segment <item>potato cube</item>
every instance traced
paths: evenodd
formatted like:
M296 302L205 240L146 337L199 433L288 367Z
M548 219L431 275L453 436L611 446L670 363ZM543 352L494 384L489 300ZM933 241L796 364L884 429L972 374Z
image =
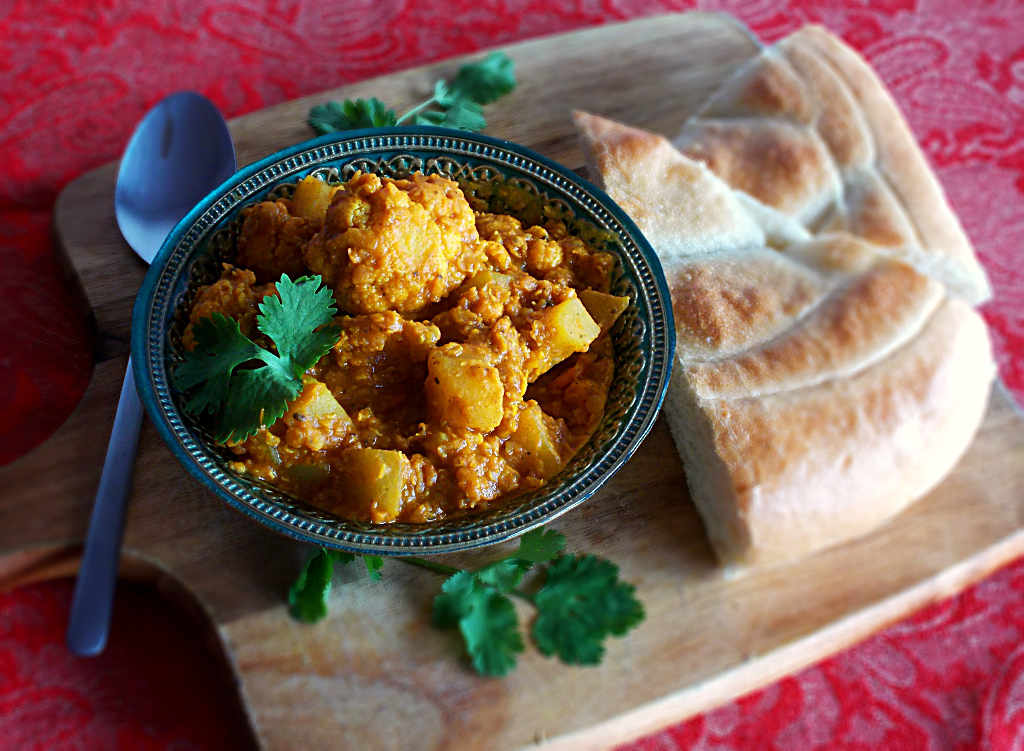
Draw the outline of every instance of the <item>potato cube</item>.
M288 447L295 449L302 447L314 451L335 447L354 429L353 421L324 384L308 376L303 376L303 388L298 397L289 404L286 412L282 419L285 427L284 441Z
M295 400L291 403L289 411L293 413L300 413L307 417L318 418L333 416L343 416L348 417L345 411L324 383L304 375L303 380L303 390Z
M629 305L629 297L616 296L594 290L586 289L578 293L581 301L594 321L599 325L602 334L608 332L621 314Z
M496 284L506 287L510 286L512 279L511 275L502 273L489 269L485 269L478 272L464 283L461 292L471 288L482 288L489 284Z
M298 496L306 497L312 494L326 483L330 475L330 467L325 464L315 464L301 463L287 466L282 473L287 479Z
M342 455L339 469L341 482L336 486L343 489L344 496L340 503L360 515L366 515L375 523L391 522L397 519L402 509L402 492L407 478L411 478L411 465L405 454L399 451L364 448L355 448L347 451Z
M602 331L591 317L579 297L572 297L543 311L538 320L547 334L546 345L537 350L527 363L528 378L531 382L555 365L576 352L586 351L590 344Z
M526 453L523 469L539 475L545 479L549 479L560 471L564 465L559 446L558 422L544 412L536 401L530 400L519 414L519 423L510 440L523 449Z
M297 183L292 199L291 214L301 217L323 224L333 191L332 187L323 181L313 176L307 176Z
M479 346L450 343L431 351L427 361L428 373L426 381L426 394L428 406L432 416L454 429L470 429L488 433L502 421L504 389L497 368L492 365L485 349Z

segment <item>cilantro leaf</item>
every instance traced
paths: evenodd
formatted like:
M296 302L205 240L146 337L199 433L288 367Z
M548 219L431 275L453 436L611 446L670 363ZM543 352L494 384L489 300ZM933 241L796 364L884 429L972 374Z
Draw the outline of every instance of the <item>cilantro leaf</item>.
M468 600L469 610L459 621L459 627L474 667L481 674L491 676L503 676L515 667L517 654L524 650L524 643L518 627L518 620L514 605L507 597L492 591L475 590Z
M271 425L285 413L288 403L297 397L302 388L302 381L281 376L279 371L275 374L274 365L265 365L257 369L237 371L232 377L228 397L224 404L215 431L215 437L218 442L240 441L257 432L264 426Z
M321 548L307 561L299 576L290 589L288 595L289 613L298 620L310 623L323 619L327 613L327 601L331 590L334 564L346 565L355 559L353 555L337 551L331 551Z
M418 113L413 120L418 124L435 125L473 131L481 130L486 127L486 121L482 113L481 105L471 100L465 99L457 99L450 106L440 111L432 110Z
M645 617L642 607L634 596L634 587L618 580L618 567L608 561L591 556L569 556L560 553L565 544L565 537L557 532L540 528L522 535L517 552L472 571L459 570L447 578L434 601L433 622L436 627L449 628L458 625L475 669L484 675L502 675L514 667L517 653L523 649L510 594L528 601L537 608L538 614L532 630L533 639L539 650L547 656L556 655L566 663L586 665L599 663L604 654L603 640L610 635L622 635ZM534 595L516 588L526 571L536 564L547 562L544 584Z
M460 69L451 85L451 89L454 96L461 99L468 99L480 105L485 105L512 91L516 84L514 69L514 61L502 52L492 52L484 60L465 65Z
M516 558L533 563L541 563L552 559L564 548L566 541L565 536L556 531L538 528L521 535L519 542L519 550L515 553Z
M320 359L337 341L338 328L328 323L336 312L330 289L322 288L320 276L303 277L293 282L284 274L277 284L277 295L264 296L257 319L258 328L273 341L279 352L274 353L254 343L241 332L237 322L218 313L199 320L192 326L197 345L174 371L175 385L184 392L192 391L184 408L198 418L206 412L213 416L213 433L219 442L240 441L280 418L287 406L301 391L303 373Z
M476 571L477 580L485 585L493 587L501 593L509 593L519 584L525 574L535 563L542 563L552 559L562 550L565 544L565 537L556 531L539 528L526 533L520 538L518 550L511 555L488 564Z
M478 570L477 577L482 584L493 587L500 593L507 593L514 589L522 579L525 571L529 569L531 564L526 561L522 561L515 558L504 558L494 562Z
M362 556L368 575L371 580L381 580L381 575L380 571L383 565L383 557L372 555L365 555Z
M517 653L523 651L524 645L518 626L518 620L513 603L504 595L487 585L480 572L460 571L448 578L442 586L442 592L435 597L432 616L433 624L440 629L458 626L474 668L483 675L501 676L514 667Z
M214 313L209 317L200 319L192 326L196 344L192 352L174 372L174 383L183 393L202 383L204 387L193 395L186 404L186 409L197 416L205 412L216 413L227 399L231 376L238 366L257 357L260 348L242 334L238 322L219 313Z
M321 285L321 277L300 277L294 282L284 273L276 284L277 295L268 295L260 302L257 323L258 329L272 339L277 348L279 357L285 361L293 376L300 378L305 371L316 363L337 342L340 327L328 325L336 313L334 298L330 289Z
M621 635L644 619L644 610L634 596L634 587L618 580L618 568L612 562L589 555L581 556L562 555L548 567L544 585L533 598L538 611L533 630L533 640L544 655L557 654L562 661L572 664L597 664L604 655L603 640L609 635Z
M376 127L385 127L395 125L397 121L397 114L376 98L348 100L342 103L334 101L315 106L309 111L308 124L320 135L336 131Z
M433 624L439 628L448 628L456 626L463 617L468 613L471 606L471 599L478 588L475 572L460 571L448 578L442 585L442 592L434 597L432 617Z
M439 79L435 84L433 99L439 106L444 107L452 106L459 99L459 95L451 90L448 85L443 79Z
M442 126L473 131L483 130L487 124L482 111L482 106L495 100L508 93L515 87L514 62L504 53L494 52L482 61L465 65L459 71L450 85L440 79L435 85L433 97L412 111L414 123ZM441 110L424 110L430 104L436 104ZM408 117L408 113L398 120Z

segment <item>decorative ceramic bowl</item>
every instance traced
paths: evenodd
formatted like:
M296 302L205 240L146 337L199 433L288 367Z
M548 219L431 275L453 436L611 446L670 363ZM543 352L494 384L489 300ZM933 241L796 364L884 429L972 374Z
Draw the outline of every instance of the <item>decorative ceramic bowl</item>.
M336 133L282 150L242 170L204 198L169 234L145 279L133 310L132 355L138 392L160 434L183 466L229 505L276 531L310 543L356 552L391 555L451 552L503 541L549 521L585 501L627 461L650 430L663 399L673 359L674 327L668 290L658 258L634 224L609 197L571 171L521 146L479 135L433 127L400 127ZM228 458L198 423L183 413L181 397L168 378L181 356L180 338L185 323L179 309L200 286L218 278L221 258L229 258L240 223L239 209L264 199L288 194L299 179L313 172L332 183L345 180L358 169L398 178L416 171L440 173L465 185L502 184L540 198L548 209L592 230L620 260L611 292L631 297L632 304L612 329L616 368L603 419L593 436L559 475L541 489L499 502L484 512L425 524L370 524L343 519L228 469Z

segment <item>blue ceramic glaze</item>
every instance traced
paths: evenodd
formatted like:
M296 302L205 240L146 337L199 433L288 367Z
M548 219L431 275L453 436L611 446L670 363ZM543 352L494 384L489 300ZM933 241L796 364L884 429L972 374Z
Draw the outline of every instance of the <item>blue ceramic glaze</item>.
M280 151L241 170L200 201L171 231L148 272L133 309L132 355L139 394L158 431L182 465L226 503L273 530L307 542L353 552L393 555L451 552L501 542L554 519L591 497L632 455L652 427L667 388L675 348L674 324L668 288L656 254L627 215L602 191L564 167L522 146L477 134L434 127L418 126L349 131L321 137ZM634 302L612 330L616 368L604 418L594 435L561 474L539 490L512 498L478 515L445 519L436 523L375 525L342 519L228 470L224 456L205 438L201 427L181 411L180 398L168 379L179 355L172 335L177 307L197 278L213 273L215 248L229 230L243 207L281 192L311 172L332 180L346 179L356 168L398 178L418 170L459 179L508 182L535 193L615 237L608 249L620 262L612 293L629 295Z

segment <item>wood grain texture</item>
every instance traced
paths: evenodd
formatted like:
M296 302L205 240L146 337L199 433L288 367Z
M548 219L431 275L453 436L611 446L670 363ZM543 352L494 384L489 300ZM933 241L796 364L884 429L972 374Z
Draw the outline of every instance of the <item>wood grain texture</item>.
M143 426L125 542L129 573L155 575L188 589L212 623L238 678L257 736L266 749L371 748L596 748L615 745L762 685L838 650L934 598L949 594L1024 551L1024 425L1005 396L996 393L977 439L951 476L931 494L876 533L801 562L730 577L717 567L686 491L682 466L662 420L629 464L595 498L553 525L568 536L570 546L616 560L646 606L648 619L625 639L612 641L600 668L568 668L528 650L514 674L503 680L483 679L464 669L456 636L429 628L430 602L440 582L429 573L388 562L383 582L371 582L355 565L339 573L328 619L312 627L292 622L283 606L283 596L308 550L232 512L182 470L149 424ZM0 473L0 587L69 570L84 533L124 366L130 304L144 271L118 235L111 206L116 165L108 165L69 184L56 207L56 233L95 314L101 345L92 383L77 411L50 440ZM723 17L692 14L633 22L509 47L523 81L515 94L489 110L490 133L523 143L574 168L582 164L568 114L576 106L671 134L707 93L757 48L741 27ZM450 73L459 63L448 62L289 103L235 120L231 125L242 164L310 135L302 121L310 105L328 98L375 95L400 107L421 98L437 75ZM509 546L442 559L456 566L491 557Z

